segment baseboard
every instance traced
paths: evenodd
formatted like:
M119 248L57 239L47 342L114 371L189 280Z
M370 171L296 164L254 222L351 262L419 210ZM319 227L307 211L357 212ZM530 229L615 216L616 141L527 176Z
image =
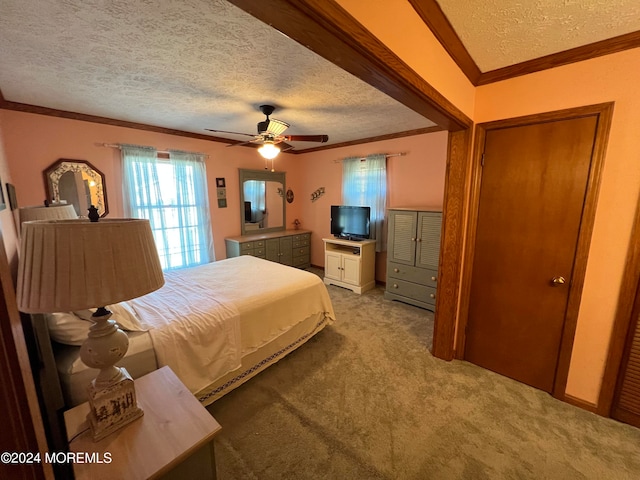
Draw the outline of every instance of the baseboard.
M564 397L562 400L570 404L583 409L589 411L593 413L599 414L598 409L596 404L577 398L565 393Z

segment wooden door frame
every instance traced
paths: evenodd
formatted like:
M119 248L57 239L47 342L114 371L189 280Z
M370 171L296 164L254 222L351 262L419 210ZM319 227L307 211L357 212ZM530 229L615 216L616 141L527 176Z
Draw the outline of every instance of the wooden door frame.
M460 320L456 337L456 358L464 359L465 344L469 310L469 302L477 226L477 214L479 207L481 179L481 163L487 131L511 127L517 127L552 121L567 120L594 115L598 117L593 150L593 157L590 167L584 207L579 232L574 267L570 283L571 285L562 336L552 395L556 398L572 403L576 403L572 398L567 396L565 392L570 362L586 269L590 243L593 229L601 176L612 117L614 102L605 103L531 115L489 122L476 125L474 140L474 153L472 161L470 209L474 214L469 216L466 236L468 244L464 256L464 265L468 266L462 274ZM595 411L595 406L579 405Z
M632 229L621 286L616 313L614 321L608 353L605 365L605 370L598 400L597 413L604 416L610 416L618 380L631 323L636 318L640 309L640 202L636 208L635 220Z
M636 321L640 314L640 285L638 285L633 303L631 312L626 323L626 332L620 332L619 338L622 348L620 354L620 361L618 364L616 375L616 381L614 385L610 406L605 410L605 405L598 405L598 407L603 407L603 410L608 411L609 415L618 420L638 427L638 415L631 412L623 408L615 412L615 408L620 406L618 403L620 399L624 379L627 369L623 367L626 363L627 367L630 356L630 348L638 329L640 326ZM601 392L601 397L604 390L602 387Z

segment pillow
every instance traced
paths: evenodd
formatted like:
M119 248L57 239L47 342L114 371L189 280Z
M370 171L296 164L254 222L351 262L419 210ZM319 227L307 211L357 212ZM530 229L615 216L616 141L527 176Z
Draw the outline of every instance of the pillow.
M59 343L76 346L81 346L88 336L89 328L92 323L76 316L72 313L63 312L46 314L50 337L55 341Z
M96 309L90 309L74 312L60 312L47 314L47 319L50 336L56 342L68 345L81 346L88 335L89 329L92 324L91 316ZM138 320L132 307L125 302L112 305L107 307L112 313L111 319L115 321L122 330L131 331L146 331L150 328Z
M145 331L149 330L149 326L141 322L137 317L133 308L125 302L120 303L107 306L106 308L112 312L111 318L117 323L122 330L131 331ZM92 321L91 316L96 310L94 307L94 309L82 310L73 312L76 316L84 320Z

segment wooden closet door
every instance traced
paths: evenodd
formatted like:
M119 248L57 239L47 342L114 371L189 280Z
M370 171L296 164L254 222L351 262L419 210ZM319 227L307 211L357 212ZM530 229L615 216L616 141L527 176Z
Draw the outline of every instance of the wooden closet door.
M593 115L576 118L538 122L486 131L471 282L464 358L475 364L551 393L554 388L579 237L591 168L598 117Z
M611 417L640 428L640 330L639 326L640 322L640 284L637 290L635 303L624 352L619 374L611 412Z

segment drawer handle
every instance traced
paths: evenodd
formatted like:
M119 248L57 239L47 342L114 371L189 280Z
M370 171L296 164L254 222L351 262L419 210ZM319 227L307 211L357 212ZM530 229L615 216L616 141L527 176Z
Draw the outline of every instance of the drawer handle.
M399 273L399 269L398 268L394 268L394 272L397 273Z
M392 285L394 286L392 287L397 289L398 288L398 284L393 283L395 284Z
M411 241L415 242L416 240L416 238L411 238Z
M431 278L432 281L437 281L437 277L433 276Z
M433 294L430 294L430 298L435 299L435 294L431 293Z

